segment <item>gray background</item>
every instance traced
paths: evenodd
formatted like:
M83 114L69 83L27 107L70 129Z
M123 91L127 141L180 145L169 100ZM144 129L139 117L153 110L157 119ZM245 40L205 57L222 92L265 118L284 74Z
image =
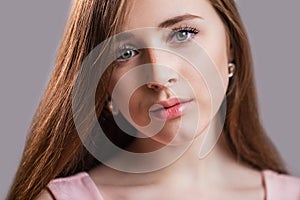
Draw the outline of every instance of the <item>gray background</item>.
M0 5L0 89L1 100L0 107L0 129L1 133L0 148L1 163L0 178L0 199L4 199L21 158L27 131L34 113L51 73L58 45L62 35L70 6L70 0L32 1L1 0ZM299 140L300 136L298 127L300 108L298 104L300 100L299 88L300 84L299 50L300 44L300 31L299 22L300 16L298 0L267 0L261 1L255 0L238 0L239 9L249 34L253 52L261 114L266 130L284 158L292 174L300 177Z

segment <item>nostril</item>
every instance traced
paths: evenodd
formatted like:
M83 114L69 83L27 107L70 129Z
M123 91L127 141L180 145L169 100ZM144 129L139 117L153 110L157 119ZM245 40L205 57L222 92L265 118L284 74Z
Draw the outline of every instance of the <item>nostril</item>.
M173 79L169 79L167 84L171 85L175 83L177 80L176 78L171 78Z
M160 87L156 84L154 83L148 83L147 86L150 90L151 89L158 90L159 88Z

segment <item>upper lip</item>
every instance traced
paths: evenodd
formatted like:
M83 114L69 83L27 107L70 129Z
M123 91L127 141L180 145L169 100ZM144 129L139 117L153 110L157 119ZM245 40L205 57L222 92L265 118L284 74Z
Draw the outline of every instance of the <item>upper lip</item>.
M166 100L162 100L157 102L151 107L149 111L152 112L159 111L157 110L165 109L175 106L175 105L185 103L190 101L193 99L183 98L170 98Z

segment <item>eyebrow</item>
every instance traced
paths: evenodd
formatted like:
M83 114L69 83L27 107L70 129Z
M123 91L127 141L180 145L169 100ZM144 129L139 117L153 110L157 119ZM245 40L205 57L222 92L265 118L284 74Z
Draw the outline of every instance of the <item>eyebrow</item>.
M189 20L197 18L199 19L203 19L202 17L195 15L190 14L186 14L184 15L176 16L168 19L165 21L161 23L160 23L158 27L162 28L166 28L178 23L182 21Z
M160 28L167 28L178 23L182 21L194 19L204 19L200 16L189 14L183 14L185 15L181 15L170 18L164 21L157 26ZM134 36L131 32L123 32L121 35L121 37L117 37L116 40L116 42L120 42L125 40L129 40L135 37Z

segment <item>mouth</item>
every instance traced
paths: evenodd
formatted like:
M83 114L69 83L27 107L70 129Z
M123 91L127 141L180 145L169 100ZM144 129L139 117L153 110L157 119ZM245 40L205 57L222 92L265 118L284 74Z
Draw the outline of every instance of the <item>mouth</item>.
M149 115L162 120L167 120L176 118L182 116L190 103L194 100L192 99L175 98L171 98L166 100L156 102L153 106L152 105L149 111L149 112L151 114Z

